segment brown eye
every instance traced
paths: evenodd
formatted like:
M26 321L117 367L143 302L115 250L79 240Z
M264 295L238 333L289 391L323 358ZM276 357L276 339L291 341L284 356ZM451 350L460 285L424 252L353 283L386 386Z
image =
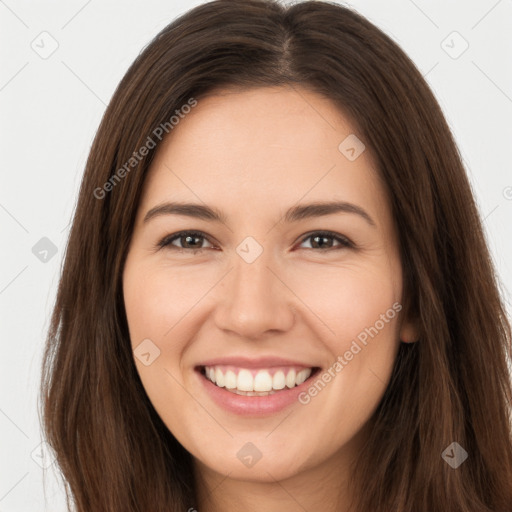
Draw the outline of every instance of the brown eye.
M310 243L311 247L305 247L308 249L321 249L323 250L347 248L354 247L354 244L347 238L341 235L335 233L329 232L322 231L318 232L314 232L303 238L301 243L303 243L307 240L311 239ZM334 245L335 242L339 242L337 246Z
M207 239L203 233L192 231L184 231L164 237L158 244L158 248L166 247L173 250L198 252L204 249L203 244Z

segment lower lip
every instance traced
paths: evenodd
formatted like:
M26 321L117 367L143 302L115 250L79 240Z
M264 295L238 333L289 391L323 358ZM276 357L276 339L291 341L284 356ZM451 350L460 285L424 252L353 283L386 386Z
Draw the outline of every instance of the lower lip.
M298 403L298 395L309 387L311 379L318 372L315 372L303 383L293 388L279 391L271 395L263 396L251 396L239 395L217 386L208 379L199 371L196 372L206 391L217 405L228 411L239 415L250 416L258 416L274 414L288 407L294 403Z

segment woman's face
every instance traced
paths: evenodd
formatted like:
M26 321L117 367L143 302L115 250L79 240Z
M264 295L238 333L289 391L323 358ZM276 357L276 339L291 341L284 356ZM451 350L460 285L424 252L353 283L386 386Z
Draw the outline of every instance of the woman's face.
M135 362L147 395L165 424L203 469L242 479L279 480L328 463L357 456L365 427L386 389L400 340L412 341L414 328L402 319L402 280L401 263L389 203L367 151L353 134L354 129L330 101L305 89L275 87L217 94L203 99L176 125L158 149L145 184L123 275L124 298Z

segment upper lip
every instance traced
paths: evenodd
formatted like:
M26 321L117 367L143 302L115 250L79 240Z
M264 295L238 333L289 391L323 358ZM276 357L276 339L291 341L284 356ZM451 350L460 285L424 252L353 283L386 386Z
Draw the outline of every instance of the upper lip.
M280 366L297 366L307 368L315 368L316 366L308 362L304 362L293 359L289 359L281 357L271 356L264 356L253 358L245 357L226 356L228 357L220 357L201 362L197 365L198 367L224 365L229 366L233 366L243 368L268 368Z

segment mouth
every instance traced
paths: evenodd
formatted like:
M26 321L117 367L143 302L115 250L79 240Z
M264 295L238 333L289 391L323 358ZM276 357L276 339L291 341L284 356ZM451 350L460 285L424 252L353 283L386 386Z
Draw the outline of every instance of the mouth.
M285 393L298 387L310 380L320 371L320 367L290 366L279 366L256 368L247 368L230 365L207 365L195 367L196 371L201 374L203 378L210 382L216 387L233 394L248 397L263 397Z

